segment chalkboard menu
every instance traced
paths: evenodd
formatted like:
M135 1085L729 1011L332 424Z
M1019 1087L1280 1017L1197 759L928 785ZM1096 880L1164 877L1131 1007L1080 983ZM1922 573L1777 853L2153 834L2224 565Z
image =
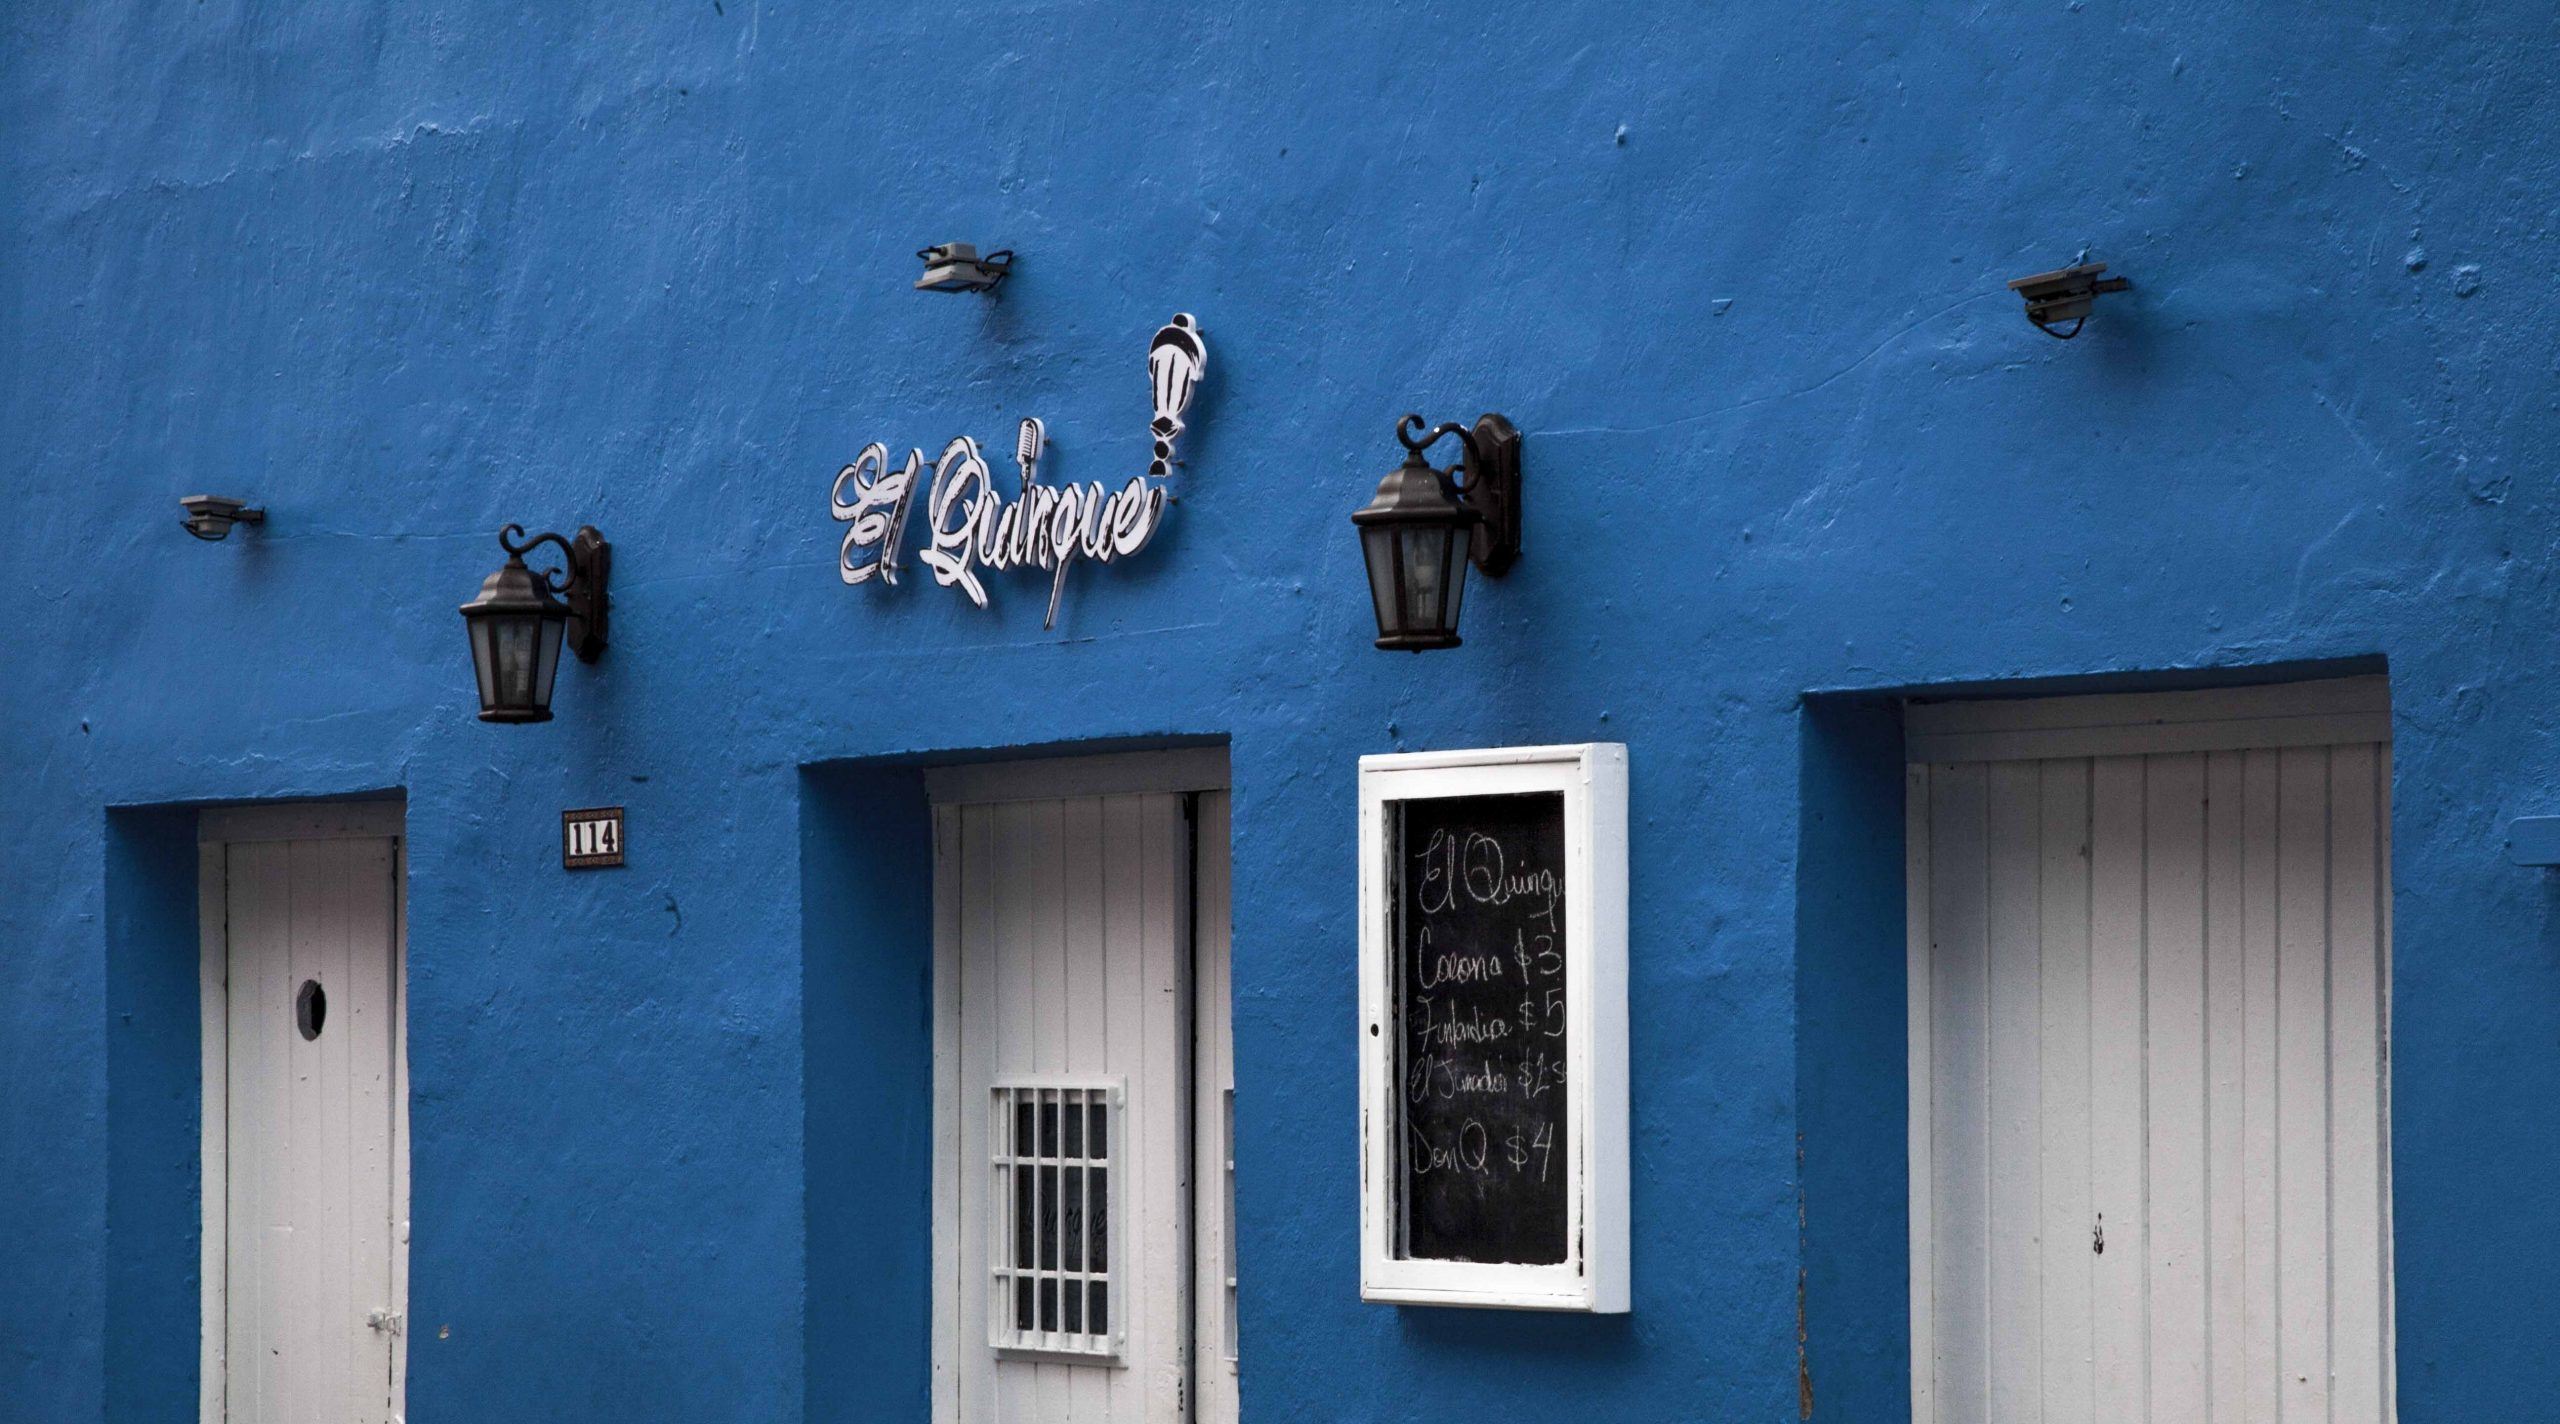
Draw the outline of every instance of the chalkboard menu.
M1359 876L1361 1299L1382 1304L1611 1313L1629 1310L1627 1007L1627 749L1613 742L1389 753L1360 759Z
M1548 1265L1568 1260L1571 1131L1564 1080L1567 1030L1565 797L1560 791L1419 798L1390 803L1395 874L1392 907L1393 1005L1400 1124L1393 1160L1397 1218L1394 1254L1403 1259Z

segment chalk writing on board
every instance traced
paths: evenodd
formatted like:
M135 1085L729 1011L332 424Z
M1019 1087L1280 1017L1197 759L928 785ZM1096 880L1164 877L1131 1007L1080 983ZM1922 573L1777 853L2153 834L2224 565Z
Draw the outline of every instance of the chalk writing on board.
M1397 1255L1409 1259L1536 1264L1560 1264L1567 1256L1570 1129L1562 1088L1567 1007L1563 795L1542 792L1407 800L1395 804L1394 977L1400 1100Z

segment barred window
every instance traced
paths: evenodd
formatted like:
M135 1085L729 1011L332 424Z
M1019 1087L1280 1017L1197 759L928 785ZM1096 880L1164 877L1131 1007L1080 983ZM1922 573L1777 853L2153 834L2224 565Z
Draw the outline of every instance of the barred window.
M995 1085L991 1116L991 1342L997 1349L1083 1356L1106 1360L1118 1357L1125 1334L1120 1318L1126 1303L1115 1297L1113 1194L1117 1184L1112 1151L1119 1142L1123 1085L1085 1080L1017 1079Z

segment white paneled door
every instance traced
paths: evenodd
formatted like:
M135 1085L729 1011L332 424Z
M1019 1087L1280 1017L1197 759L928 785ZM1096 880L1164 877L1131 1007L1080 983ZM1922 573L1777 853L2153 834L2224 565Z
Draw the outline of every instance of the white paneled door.
M1928 1424L2388 1421L2394 1418L2388 1151L2389 763L2386 714L2350 712L2351 742L2299 712L2169 726L2135 715L2122 728L2058 737L2051 705L2007 728L1988 727L1980 711L1915 723L1909 783L1914 1414ZM2043 755L2078 740L2094 755ZM1979 760L1924 759L1969 749Z
M936 811L940 1086L937 1203L937 1415L967 1424L1160 1424L1221 1417L1234 1385L1226 1343L1225 1182L1224 1002L1225 792L1071 796L942 805ZM1195 982L1219 991L1216 1007L1195 1013ZM1194 817L1217 828L1202 838L1195 896ZM1215 909L1195 922L1195 898Z
M388 836L216 841L206 844L208 1035L207 1129L208 1345L205 1417L240 1424L386 1424L398 1419L401 1327L399 1111L396 841Z

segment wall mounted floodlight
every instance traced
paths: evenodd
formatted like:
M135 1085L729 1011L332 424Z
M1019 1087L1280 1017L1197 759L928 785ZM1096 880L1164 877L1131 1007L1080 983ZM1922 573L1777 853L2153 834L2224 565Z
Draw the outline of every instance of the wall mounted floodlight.
M582 662L597 661L606 647L607 586L612 549L592 525L580 528L573 540L548 532L526 539L521 525L510 524L497 537L509 560L486 579L477 597L459 608L468 629L481 706L480 720L499 723L548 722L558 658L564 639ZM531 571L522 556L546 543L559 546L567 568Z
M2012 280L2007 285L2025 299L2027 318L2047 334L2066 341L2076 337L2091 311L2098 295L2129 290L2132 284L2125 278L2100 278L2107 269L2106 263L2086 263ZM2054 329L2063 322L2071 323L2067 331Z
M1407 452L1404 462L1381 481L1371 504L1351 516L1362 542L1379 634L1374 645L1380 649L1420 651L1460 646L1458 625L1468 564L1497 578L1518 559L1521 541L1521 434L1503 415L1485 413L1472 428L1449 422L1428 429L1419 414L1407 414L1398 422L1397 437ZM1430 445L1453 433L1460 438L1462 458L1446 470L1433 468L1423 454Z
M263 524L265 517L263 509L246 506L243 500L223 496L199 494L182 497L180 502L185 512L181 525L199 539L218 542L226 539L234 524Z
M1014 255L1010 249L1001 249L980 257L974 245L967 243L948 243L919 249L918 254L926 269L915 284L917 290L952 292L993 290L1009 275Z

